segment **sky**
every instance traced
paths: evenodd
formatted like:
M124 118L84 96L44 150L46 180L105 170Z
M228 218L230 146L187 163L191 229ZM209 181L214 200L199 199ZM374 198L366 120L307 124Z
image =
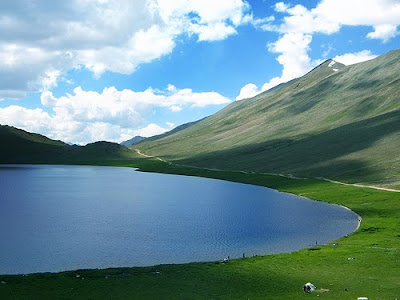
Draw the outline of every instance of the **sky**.
M37 0L2 0L0 4L0 124L13 126L58 140L81 145L101 140L121 142L137 135L150 136L162 133L182 124L200 119L214 113L235 101L243 101L278 84L301 76L325 60L330 58L348 65L368 60L394 49L400 48L400 0L310 0L304 1L240 0Z

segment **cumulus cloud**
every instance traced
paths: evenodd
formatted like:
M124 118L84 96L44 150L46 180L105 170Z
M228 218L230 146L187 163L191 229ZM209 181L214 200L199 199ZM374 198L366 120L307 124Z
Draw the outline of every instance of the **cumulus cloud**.
M287 5L283 2L280 2L276 3L274 7L275 11L279 12L283 12L287 11L288 7L289 9L288 5Z
M193 90L188 88L184 89L177 89L173 85L173 89L163 96L163 105L170 107L175 107L175 112L177 107L181 108L184 106L189 105L192 107L196 107L201 108L210 105L217 105L226 104L232 101L216 92L208 92L196 93L192 91Z
M384 25L380 25L374 26L374 31L367 34L367 37L373 39L380 39L384 42L388 42L391 38L393 38L400 33L399 32L396 25L386 24L382 24Z
M363 50L363 51L352 53L348 53L334 57L333 60L337 61L346 65L349 65L370 60L378 56L373 54L372 54L370 50Z
M199 41L215 41L224 39L229 35L236 34L237 32L233 26L228 25L224 23L216 23L211 25L205 25L193 24L191 28L191 30L195 33L199 35Z
M6 124L25 129L34 132L41 132L45 131L47 127L53 121L49 114L41 109L28 109L20 106L12 105L5 108L0 108L0 124Z
M374 39L378 39L383 42L387 42L392 38L399 34L398 26L400 25L400 2L397 0L354 0L350 1L346 0L322 0L315 8L309 9L300 4L293 6L284 2L279 2L274 5L274 9L277 13L285 15L280 23L270 23L277 18L269 18L269 22L264 22L255 20L253 24L263 30L276 32L280 34L279 38L276 42L268 44L268 50L273 53L279 53L277 59L283 68L281 76L273 78L268 82L264 84L260 91L267 90L279 84L300 76L304 74L318 64L320 60L311 60L308 54L313 34L317 33L324 34L332 34L337 32L344 26L369 26L373 30L366 35L367 38ZM362 51L358 53L348 54L338 59L346 60L347 64L349 64L373 58L373 54Z
M294 32L286 33L277 41L268 45L269 52L280 53L277 60L283 67L282 73L280 77L276 77L270 80L268 83L264 84L262 90L266 90L283 82L285 82L297 77L301 76L312 68L316 64L313 63L308 55L309 46L312 40L312 35Z
M252 16L248 14L250 7L245 0L221 0L217 1L207 0L202 1L192 0L119 0L98 1L94 0L48 1L42 0L34 1L14 0L0 3L0 29L2 33L0 39L0 98L19 98L27 92L44 90L56 86L59 79L69 70L82 66L92 71L95 77L99 77L106 71L127 74L134 72L139 65L153 61L172 52L177 38L182 35L197 35L199 41L211 41L224 39L236 32L236 27L250 21Z
M171 130L171 127L165 128L153 123L149 124L145 127L134 131L134 136L150 137L152 136L161 134Z
M236 101L237 101L249 98L256 96L260 92L258 88L255 84L251 83L248 84L241 88L239 95L236 97Z
M67 94L58 98L50 91L43 91L40 98L44 109L29 109L15 105L0 109L0 124L7 124L30 131L43 134L51 138L79 144L83 144L100 140L119 142L136 135L148 136L162 133L174 127L173 123L167 123L165 128L153 123L143 127L147 121L142 117L157 108L163 108L175 111L190 108L194 109L212 105L228 104L231 100L215 92L194 92L190 89L180 89L170 84L166 90L157 90L150 88L138 92L128 89L118 90L114 87L104 88L102 92L86 91L80 87L76 87L71 94Z

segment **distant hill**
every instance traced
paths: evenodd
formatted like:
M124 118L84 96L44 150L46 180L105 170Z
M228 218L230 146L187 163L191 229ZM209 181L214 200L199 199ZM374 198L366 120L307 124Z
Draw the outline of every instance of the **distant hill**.
M200 121L193 121L195 122L190 122L176 127L168 132L150 137L144 138L146 137L136 136L129 140L125 141L119 144L126 146L127 147L133 146L139 143L141 143L145 141L151 141L166 137L173 134L185 129L199 122Z
M0 150L0 163L9 163L32 162L41 162L50 161L55 157L67 154L70 146L60 141L55 141L47 138L47 137L37 134L29 133L23 130L8 126L0 126L0 139L1 143Z
M117 159L130 157L132 151L127 148L116 143L100 142L89 144L85 146L69 145L60 141L55 141L41 135L27 132L23 130L4 125L0 125L0 139L1 143L0 150L0 163L79 163L92 162L102 160Z
M92 159L101 160L115 159L128 158L130 157L132 151L126 147L122 145L115 143L104 141L99 141L97 142L88 144L85 146L73 146L73 151L75 151L75 156L77 160L88 160Z
M120 144L125 146L128 147L136 144L144 140L146 138L141 136L140 136L136 136L130 139L120 143Z
M396 50L369 61L349 66L345 66L332 60L326 61L302 77L276 87L249 99L235 102L213 115L197 122L177 132L171 132L136 145L145 154L159 156L178 163L210 168L291 174L300 176L325 177L351 182L371 183L384 186L400 185L400 50Z
M178 126L171 130L162 134L146 138L145 142L146 141L152 141L168 137L168 136L173 135L194 125L203 120L203 119L200 120L183 124L179 126ZM142 140L141 142L143 142Z

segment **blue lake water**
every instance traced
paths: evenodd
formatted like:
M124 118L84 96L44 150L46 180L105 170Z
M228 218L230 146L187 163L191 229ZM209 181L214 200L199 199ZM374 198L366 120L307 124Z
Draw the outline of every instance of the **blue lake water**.
M338 206L309 200L262 187L203 178L138 172L131 168L76 166L4 165L0 168L0 274L13 274L69 270L85 268L102 268L124 266L141 266L170 263L179 263L220 260L228 255L232 258L241 257L244 252L248 256L291 251L321 243L332 241L353 231L357 226L358 218L355 213Z

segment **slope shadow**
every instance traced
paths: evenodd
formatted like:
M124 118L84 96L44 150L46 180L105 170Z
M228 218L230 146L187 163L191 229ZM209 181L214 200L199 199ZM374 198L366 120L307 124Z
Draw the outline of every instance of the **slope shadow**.
M376 117L349 124L314 135L292 139L276 139L249 145L197 155L180 161L180 163L219 168L237 169L270 172L292 172L298 174L305 174L317 176L333 173L339 174L355 168L362 169L364 174L373 172L377 170L360 160L344 160L339 163L334 160L355 152L366 149L385 136L400 131L400 111L396 110ZM384 152L381 157L384 158Z

